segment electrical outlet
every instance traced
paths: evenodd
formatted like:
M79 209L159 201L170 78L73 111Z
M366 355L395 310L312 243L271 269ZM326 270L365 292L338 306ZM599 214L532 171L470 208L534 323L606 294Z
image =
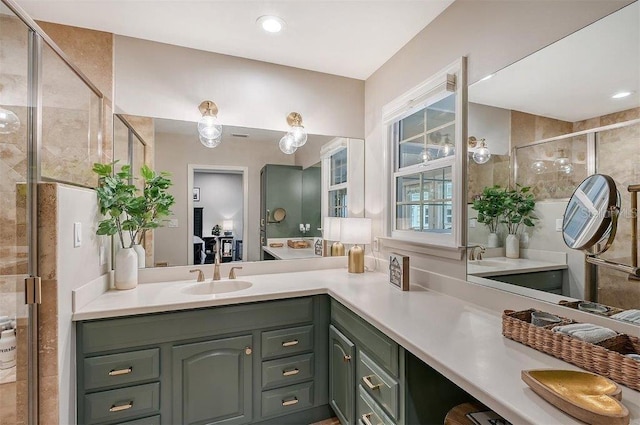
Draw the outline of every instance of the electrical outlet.
M74 247L80 247L82 244L82 226L81 222L74 222Z
M477 218L470 218L469 221L469 227L472 228L476 228L477 224Z
M178 219L170 219L168 222L168 227L171 228L177 228L179 227L178 223Z
M380 243L379 238L375 237L373 241L373 245L372 247L374 252L379 252L380 248Z

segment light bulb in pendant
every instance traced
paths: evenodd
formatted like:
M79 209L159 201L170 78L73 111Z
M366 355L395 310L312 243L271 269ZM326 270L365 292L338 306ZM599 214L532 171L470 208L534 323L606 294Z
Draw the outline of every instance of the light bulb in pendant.
M8 134L15 133L20 127L20 121L17 115L13 112L9 110L0 107L0 134Z
M199 109L202 115L197 125L199 135L200 135L203 145L207 146L203 140L204 139L208 141L217 141L216 146L219 144L222 136L222 127L217 118L218 109L216 104L211 101L204 101L199 105Z
M280 150L284 153L287 154L292 154L297 150L297 146L295 145L295 141L291 133L287 133L286 135L282 137L279 143Z
M489 161L491 157L490 151L486 145L485 139L481 139L479 142L479 148L474 152L472 157L475 162L479 164L483 164Z
M558 156L554 161L554 165L558 172L562 174L568 174L566 175L572 174L573 170L573 166L568 156L566 156L564 150L558 150Z
M445 140L443 146L441 150L442 154L442 157L445 157L453 155L455 153L455 149L454 145L450 142L449 135L445 136Z
M531 169L534 173L539 175L544 173L547 171L547 167L544 161L540 160L536 161L531 164Z
M221 138L220 137L216 139L209 139L200 135L199 134L199 139L202 145L208 148L214 148L218 146L221 142Z
M289 133L291 136L294 144L296 148L303 146L307 142L308 136L306 131L302 123L302 116L296 112L291 112L287 117L287 122L290 127Z

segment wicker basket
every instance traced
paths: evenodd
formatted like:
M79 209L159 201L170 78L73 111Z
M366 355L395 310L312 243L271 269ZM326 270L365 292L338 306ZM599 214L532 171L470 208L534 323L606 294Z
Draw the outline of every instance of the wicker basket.
M531 313L536 310L529 310L517 312L506 310L502 316L503 332L504 336L589 371L602 375L631 388L640 391L640 362L625 356L625 354L635 353L640 354L640 339L624 334L620 334L597 344L593 344L562 334L552 331L553 325L542 327L531 325ZM563 321L559 325L575 323L569 319L561 318Z

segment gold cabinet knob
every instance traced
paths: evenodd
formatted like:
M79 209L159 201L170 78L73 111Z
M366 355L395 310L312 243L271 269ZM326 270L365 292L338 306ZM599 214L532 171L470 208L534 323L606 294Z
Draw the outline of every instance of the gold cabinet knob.
M250 347L246 347L245 350L245 354L247 355L251 355L252 353L252 348Z

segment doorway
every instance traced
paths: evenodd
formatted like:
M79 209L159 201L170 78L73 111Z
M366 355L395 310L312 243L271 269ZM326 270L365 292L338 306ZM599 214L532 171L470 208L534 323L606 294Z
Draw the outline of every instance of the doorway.
M203 165L188 164L188 193L193 194L188 199L188 234L191 239L188 244L189 250L188 258L189 264L209 264L214 262L216 252L219 252L221 262L242 261L247 261L248 187L248 167L234 166Z

